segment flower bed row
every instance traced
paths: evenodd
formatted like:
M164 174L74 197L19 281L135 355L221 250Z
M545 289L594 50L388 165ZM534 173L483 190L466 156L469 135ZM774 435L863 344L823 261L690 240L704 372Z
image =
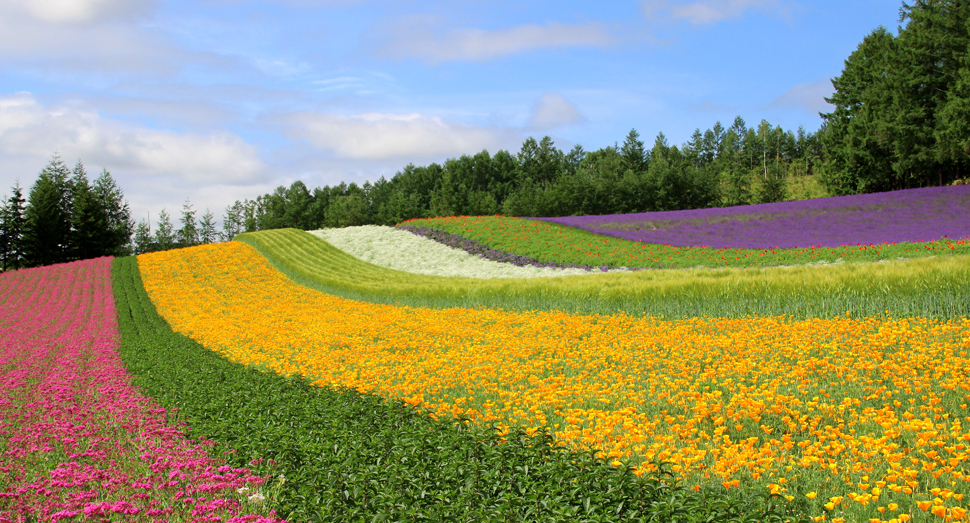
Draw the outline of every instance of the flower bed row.
M492 428L449 417L436 418L402 401L393 401L347 388L311 386L307 379L262 371L238 358L227 358L172 330L156 311L143 286L138 265L131 257L115 262L115 285L123 334L122 355L137 384L168 408L178 408L179 415L193 427L189 433L218 441L220 447L237 449L234 459L242 464L257 456L267 456L276 462L275 473L286 475L276 497L281 514L294 521L356 522L361 521L549 522L600 521L740 522L806 520L785 511L798 507L783 502L782 496L742 489L725 490L719 485L695 490L674 484L669 476L649 475L638 477L628 469L615 467L591 454L574 452L557 445L548 432L511 431L500 437ZM184 282L160 275L153 262L161 262L176 271L192 271L218 288L226 278L250 288L263 286L274 274L240 274L227 263L222 245L140 256L149 286L162 311L169 311L173 291ZM222 319L255 335L265 335L259 314L238 310L236 315ZM177 291L184 305L200 304L198 290L190 286ZM199 253L216 254L199 266ZM244 301L255 296L244 290L238 297ZM305 339L287 334L289 342ZM276 351L267 338L266 351ZM165 295L159 295L158 285L165 287Z
M730 248L767 249L806 247L837 247L845 245L878 245L886 243L919 243L946 238L962 239L970 236L970 186L945 186L787 202L720 208L612 215L540 218L545 221L583 229L595 233L639 242L680 246L708 246Z
M653 460L668 461L675 475L701 488L743 488L777 493L805 506L805 515L855 521L912 518L928 507L956 520L965 513L970 487L967 471L970 412L970 320L874 317L795 320L785 317L699 318L674 321L623 314L587 316L551 311L517 313L484 309L424 309L364 303L332 297L292 283L249 247L235 243L140 256L145 286L164 317L179 331L235 361L284 374L307 377L322 387L346 387L373 392L427 409L442 419L466 415L480 424L542 432L578 450L596 448L617 466L632 463L641 474L653 471Z
M353 256L382 267L412 273L448 277L485 278L528 278L586 274L586 269L567 269L506 263L507 257L492 259L471 253L444 242L440 237L430 238L413 229L369 225L364 226L317 230L309 232Z
M970 238L948 238L922 243L868 244L827 247L786 248L678 247L676 243L661 245L613 237L602 231L592 232L542 220L496 216L462 216L410 220L399 224L398 228L420 228L429 237L440 238L449 245L479 253L488 253L491 249L510 260L520 259L539 264L575 265L584 267L623 268L761 267L852 262L870 262L954 254L970 254ZM951 221L961 221L954 216Z
M265 480L244 467L229 467L209 454L211 443L188 441L182 432L185 427L170 420L167 411L133 387L117 353L119 336L110 276L111 259L104 258L0 274L0 441L0 522L49 521L195 521L278 522L265 510L261 488Z

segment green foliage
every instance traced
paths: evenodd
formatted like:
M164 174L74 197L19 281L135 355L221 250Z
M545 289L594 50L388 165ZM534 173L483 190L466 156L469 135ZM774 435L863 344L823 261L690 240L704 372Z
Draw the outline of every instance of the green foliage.
M69 243L71 234L69 180L70 172L59 156L55 156L42 171L30 190L24 215L25 221L23 240L25 264L29 266L39 266L69 261Z
M1 270L5 271L20 268L24 262L23 241L23 231L25 226L24 211L24 205L26 201L23 197L22 189L18 183L13 187L12 195L0 204L0 256Z
M904 3L900 11L900 22L905 23L895 36L881 26L868 35L846 61L842 74L833 80L835 92L828 101L836 107L831 113L823 114L823 134L828 156L823 179L828 190L836 195L948 184L966 172L970 153L967 136L967 117L970 113L970 93L965 79L970 77L970 7L958 0L922 0L911 5Z
M128 254L134 225L122 193L109 173L105 170L91 183L81 161L77 162L72 173L56 154L31 186L28 197L25 202L19 183L14 189L14 195L4 202L4 211L0 225L0 257L4 258L4 269L44 265L103 256Z
M531 435L515 431L501 438L493 427L482 427L461 419L436 419L405 404L349 390L314 387L304 380L284 377L233 363L172 330L156 312L142 286L135 258L118 258L113 267L114 288L122 341L119 353L136 386L188 424L190 437L218 442L215 448L234 466L273 463L272 473L286 477L273 503L280 515L292 521L441 521L500 522L649 521L689 522L806 521L804 506L785 505L779 497L765 497L754 492L708 485L696 491L673 483L664 472L639 478L626 467L615 468L590 452L574 452L557 445L548 431Z
M679 148L669 145L661 132L650 151L633 128L622 143L587 153L579 144L567 153L557 148L550 137L526 139L518 153L501 150L492 155L485 151L423 166L407 165L389 180L384 178L359 186L353 183L313 189L312 193L299 181L288 188L282 186L253 200L237 201L225 211L224 221L226 241L240 232L284 228L311 229L369 224L392 225L410 219L436 216L505 214L512 216L555 216L621 213L700 208L728 204L748 204L755 198L748 180L751 171L762 166L766 157L778 164L783 177L791 170L801 175L814 174L824 155L817 136L799 129L798 135L762 121L757 129L748 129L739 116L728 131L718 122L703 133L699 128L690 141Z
M291 229L242 234L236 239L255 247L276 267L298 283L335 295L364 301L436 308L463 307L485 307L509 310L556 310L586 314L614 314L620 311L633 315L663 316L668 318L769 316L790 315L796 318L831 318L851 311L853 315L881 315L887 312L896 317L950 318L954 315L970 315L970 262L970 255L939 256L874 264L850 263L772 268L681 269L599 273L583 276L525 279L480 279L438 277L388 270L353 257L310 234Z

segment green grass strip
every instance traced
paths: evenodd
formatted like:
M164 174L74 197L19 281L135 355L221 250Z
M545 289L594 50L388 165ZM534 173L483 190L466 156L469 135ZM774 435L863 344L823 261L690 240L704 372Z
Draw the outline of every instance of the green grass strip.
M540 261L589 266L663 268L718 267L764 267L843 262L868 262L956 254L970 254L970 240L944 240L918 243L902 243L861 246L757 249L702 247L680 247L631 241L545 221L501 216L461 216L410 220L401 224L437 229L481 242L491 248L530 257Z
M638 477L625 468L615 468L590 454L557 448L548 432L531 436L515 431L502 440L493 429L454 419L437 420L404 404L349 390L314 387L304 380L283 377L231 362L186 337L174 333L156 311L143 288L135 257L115 259L112 274L122 342L119 351L135 385L168 409L178 409L178 417L191 427L187 435L217 442L214 452L222 452L233 466L249 466L251 460L262 458L276 461L274 472L286 478L272 502L280 515L292 521L363 522L377 521L560 522L654 521L691 522L808 520L800 516L805 506L784 505L779 497L767 497L747 490L705 486L697 491L657 480L659 476Z
M426 307L485 307L509 310L556 310L586 314L614 314L620 311L633 315L663 316L668 318L768 316L789 315L799 319L844 316L876 316L946 318L970 315L970 254L883 262L740 269L734 268L710 269L650 270L535 279L490 279L449 278L412 274L375 266L347 254L315 236L292 228L242 234L236 238L258 249L272 264L298 283L335 295L364 301Z

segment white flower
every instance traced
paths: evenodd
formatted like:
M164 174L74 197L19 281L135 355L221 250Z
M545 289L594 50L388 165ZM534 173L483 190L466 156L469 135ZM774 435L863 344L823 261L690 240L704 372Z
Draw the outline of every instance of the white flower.
M323 229L309 232L348 254L378 266L406 272L447 277L488 278L527 278L603 274L599 271L590 272L583 269L562 269L519 266L489 260L417 235L407 231L385 226L366 225L336 229Z
M240 494L244 494L250 490L249 488L244 486L237 489L237 493Z
M265 496L258 492L253 494L248 497L248 501L251 502L256 503L261 502L265 500Z

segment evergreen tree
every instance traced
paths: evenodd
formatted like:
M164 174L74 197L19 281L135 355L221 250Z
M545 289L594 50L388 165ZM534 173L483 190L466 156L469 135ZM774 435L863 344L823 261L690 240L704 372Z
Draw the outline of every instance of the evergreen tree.
M106 247L104 238L108 229L107 218L104 207L94 194L82 170L76 173L71 182L73 196L71 220L71 246L70 251L73 259L88 259L105 255Z
M199 223L199 238L202 244L210 244L218 241L218 232L217 232L213 213L207 208Z
M192 206L188 199L183 205L180 221L181 227L177 233L176 238L177 243L183 247L194 246L199 244L199 232L196 223L195 216L196 212L192 208Z
M894 146L896 132L893 120L895 100L890 72L893 66L896 42L892 34L881 26L867 36L846 61L842 74L831 81L836 92L825 100L834 106L833 112L820 114L828 127L824 139L829 159L823 170L822 181L831 194L840 195L902 188L901 180L893 175Z
M222 241L232 241L236 236L242 232L243 228L243 216L244 210L243 203L237 200L234 204L226 208L223 220L223 224Z
M130 254L132 237L135 227L129 205L124 198L124 194L108 171L104 168L101 174L95 180L91 188L91 193L104 214L105 226L100 235L98 243L102 256L125 256Z
M69 261L68 252L71 230L68 196L68 183L70 172L57 154L42 171L30 190L24 214L25 221L23 239L25 266L40 266Z
M134 254L142 254L148 252L153 252L155 250L154 238L151 232L151 228L149 222L144 219L139 221L135 229L133 241L134 245Z
M13 188L12 195L3 202L0 218L0 252L2 256L2 270L13 270L22 268L24 216L24 207L25 201L18 181Z
M154 239L155 249L162 251L172 249L176 247L177 234L172 223L169 215L163 208L160 212Z
M647 164L648 160L644 142L639 139L640 135L635 129L631 129L626 138L621 149L621 153L623 158L623 166L624 170L630 170L636 173L641 173L646 171L648 166Z

